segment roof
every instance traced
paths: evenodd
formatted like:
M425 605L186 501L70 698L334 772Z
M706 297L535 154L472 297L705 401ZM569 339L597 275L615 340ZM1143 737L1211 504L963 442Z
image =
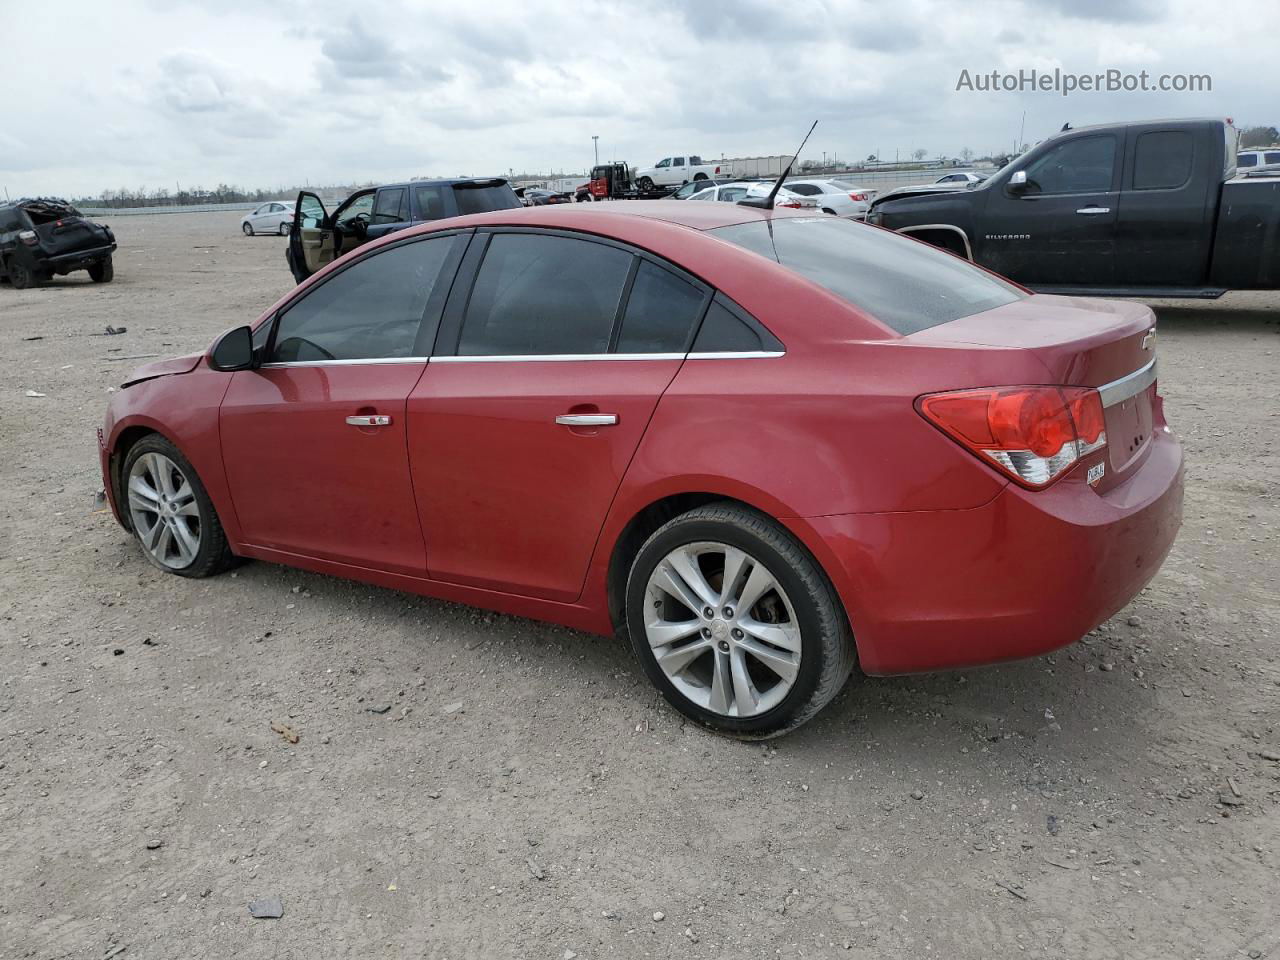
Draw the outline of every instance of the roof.
M674 200L627 200L585 204L565 204L511 209L454 218L447 222L435 221L438 225L454 227L493 225L515 225L572 228L595 230L611 221L618 223L635 218L648 219L704 231L741 223L793 216L804 216L804 212L787 209L771 210L720 202L697 202Z
M426 185L452 185L468 183L483 183L496 182L507 183L509 178L498 176L491 177L468 177L446 178L418 179L407 181L378 184L375 189L381 189L401 187L410 187Z

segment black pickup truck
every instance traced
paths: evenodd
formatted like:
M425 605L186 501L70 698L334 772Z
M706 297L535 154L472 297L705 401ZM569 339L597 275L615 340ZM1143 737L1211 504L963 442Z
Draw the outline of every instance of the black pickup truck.
M1215 298L1232 289L1280 289L1280 174L1236 172L1237 134L1229 120L1196 119L1126 123L1063 129L979 184L954 192L900 190L876 199L866 221L931 242L1041 292L1114 296Z
M298 194L286 257L291 271L298 284L333 260L366 242L420 223L467 214L522 207L509 182L502 178L418 180L360 190L345 198L330 215L318 195L305 190Z
M113 280L112 254L116 248L115 238L110 228L85 219L74 206L63 200L52 198L38 198L0 204L0 277L6 278L15 289L37 286L56 275L65 275L74 271L87 270L93 282L104 283Z

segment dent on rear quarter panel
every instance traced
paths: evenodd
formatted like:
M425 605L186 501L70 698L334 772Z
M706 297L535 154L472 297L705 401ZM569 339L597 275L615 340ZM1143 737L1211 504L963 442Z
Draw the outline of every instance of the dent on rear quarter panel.
M222 462L218 426L219 407L234 375L211 370L202 363L190 373L147 380L121 390L113 396L112 408L116 416L108 441L108 449L115 455L120 434L131 427L142 426L158 432L173 442L191 463L212 500L225 531L233 546L240 542L240 531L227 485Z

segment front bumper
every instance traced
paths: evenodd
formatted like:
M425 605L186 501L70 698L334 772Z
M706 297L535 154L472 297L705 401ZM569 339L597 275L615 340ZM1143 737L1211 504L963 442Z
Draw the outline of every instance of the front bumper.
M830 552L827 569L848 610L862 669L869 674L894 674L977 665L1043 654L1073 642L1125 606L1158 571L1181 525L1183 493L1183 454L1175 435L1160 427L1144 464L1121 485L1100 494L1087 485L1081 469L1044 491L1028 491L1011 484L985 506L964 510L863 514L813 518L802 521Z

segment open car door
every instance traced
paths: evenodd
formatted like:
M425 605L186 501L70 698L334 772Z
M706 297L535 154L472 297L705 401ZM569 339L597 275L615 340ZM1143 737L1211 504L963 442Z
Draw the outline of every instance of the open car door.
M301 283L319 268L319 250L324 230L323 225L327 218L327 211L316 194L304 191L299 193L296 202L287 255L290 268L296 282Z
M368 238L367 232L375 189L371 188L352 193L331 215L316 195L308 191L299 192L295 208L294 226L291 230L288 258L295 280L300 283L339 256L364 243Z

